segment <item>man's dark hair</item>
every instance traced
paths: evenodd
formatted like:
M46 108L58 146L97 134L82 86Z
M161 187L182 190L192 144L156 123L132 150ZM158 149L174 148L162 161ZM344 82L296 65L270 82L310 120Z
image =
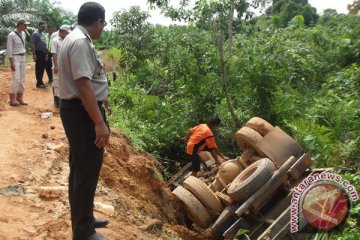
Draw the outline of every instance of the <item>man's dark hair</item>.
M46 22L41 21L38 23L38 27L43 26L47 25L44 23Z
M85 26L89 26L91 25L100 19L105 20L105 10L103 6L98 3L94 2L85 2L80 8L78 14L78 25Z
M208 125L215 126L219 126L221 122L221 120L218 116L215 116L211 117L208 121Z

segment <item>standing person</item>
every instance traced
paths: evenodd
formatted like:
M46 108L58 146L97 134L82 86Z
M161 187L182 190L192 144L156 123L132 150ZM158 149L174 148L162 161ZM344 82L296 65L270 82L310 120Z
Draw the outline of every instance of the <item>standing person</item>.
M219 165L221 163L217 156L223 159L228 160L229 158L224 156L219 150L216 143L214 133L219 126L221 122L220 118L216 116L210 118L207 124L200 124L190 129L186 135L183 139L187 144L186 151L191 156L192 162L192 167L193 175L197 175L200 170L201 162L206 168L206 164L199 155L200 151L209 150L216 163Z
M10 89L10 100L9 104L12 106L24 105L28 105L23 99L25 78L26 56L26 50L25 46L26 40L25 30L30 23L23 19L19 19L17 23L16 29L8 35L7 40L7 55L9 59L12 72L12 81Z
M71 28L71 24L69 20L65 19L64 19L61 24L62 25L70 25L70 29ZM59 30L57 31L52 33L51 36L51 40L55 38L59 35Z
M49 80L48 82L50 85L53 81L52 64L52 55L50 51L51 43L51 37L53 33L53 27L49 25L47 27L47 32L45 35L45 39L47 51L47 53L45 57L45 69Z
M39 22L38 26L38 30L33 33L31 39L32 49L33 59L35 63L36 77L36 82L37 80L36 87L39 88L44 88L48 87L43 83L43 78L45 67L46 58L47 50L44 31L45 27L45 23L43 22Z
M52 40L51 41L51 50L53 65L53 77L52 88L53 86L54 103L55 107L59 108L60 104L59 92L58 85L58 79L59 65L58 63L60 51L61 46L64 39L71 31L70 26L68 25L62 25L59 30L59 35Z
M98 180L103 161L104 147L108 142L110 135L104 109L101 103L107 99L108 93L108 83L102 67L101 61L97 58L93 41L93 39L99 39L106 24L105 19L105 9L99 3L91 2L86 2L80 8L78 14L78 25L64 40L60 51L59 64L60 68L59 75L59 94L61 99L60 108L60 115L70 147L69 160L70 169L69 178L69 198L73 236L73 240L102 240L107 239L95 231L96 222L93 213L93 203Z

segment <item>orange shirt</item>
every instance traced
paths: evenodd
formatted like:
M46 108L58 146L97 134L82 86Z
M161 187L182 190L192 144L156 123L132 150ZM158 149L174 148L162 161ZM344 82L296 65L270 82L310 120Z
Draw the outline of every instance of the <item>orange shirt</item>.
M187 143L187 153L192 156L195 145L199 144L200 143L201 144L199 148L198 147L198 152L201 152L206 146L210 149L217 148L217 147L213 133L207 124L200 124L189 130L190 137Z

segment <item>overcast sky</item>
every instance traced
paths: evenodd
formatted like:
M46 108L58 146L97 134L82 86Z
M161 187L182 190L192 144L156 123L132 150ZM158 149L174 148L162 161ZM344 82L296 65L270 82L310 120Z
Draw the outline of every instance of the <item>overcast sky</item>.
M114 12L124 9L128 9L132 6L140 6L141 10L150 12L151 18L148 20L152 23L157 24L164 24L168 25L171 21L167 18L161 15L159 10L151 11L148 9L147 0L91 0L97 2L103 5L106 11L106 18L109 23L110 18L111 19ZM333 8L331 9L336 9L338 13L347 13L347 5L354 2L352 0L309 0L310 4L317 9L318 14L322 13L324 9ZM87 0L55 0L55 4L56 4L72 12L76 15L80 7ZM179 2L179 0L171 0L174 4Z

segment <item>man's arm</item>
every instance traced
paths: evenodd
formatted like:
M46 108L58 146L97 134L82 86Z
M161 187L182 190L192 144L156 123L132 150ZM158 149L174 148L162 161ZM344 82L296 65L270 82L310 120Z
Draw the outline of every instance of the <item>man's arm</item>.
M90 81L88 78L83 77L75 80L77 86L79 90L79 97L83 104L85 109L94 123L95 125L95 130L96 134L95 145L98 147L103 147L108 143L110 135L109 129L106 125L99 109L95 94Z
M35 33L33 33L31 39L31 46L33 59L34 63L37 59L35 52L36 37Z
M53 70L55 74L57 74L59 70L58 68L58 64L57 55L56 53L52 53L52 58L54 67Z
M210 152L216 163L219 165L221 164L221 162L218 157L218 156L223 159L228 160L229 158L224 156L219 150L215 141L215 137L213 136L209 137L206 140L207 147L210 149Z
M13 60L13 40L12 35L9 35L7 39L7 48L6 53L8 58L9 58L11 70L14 71L15 71L15 66Z
M58 64L57 53L58 55L57 48L57 41L55 40L53 41L52 42L50 48L51 55L52 55L53 66L54 66L53 70L55 74L57 74L59 69L58 68Z
M35 52L35 44L32 43L31 45L32 51L33 61L35 62L37 59Z
M228 160L229 158L225 156L221 153L217 147L212 149L210 150L212 151L210 151L213 157L215 158L214 155L216 156L216 162L218 162L218 160L217 156L219 156L223 159Z

